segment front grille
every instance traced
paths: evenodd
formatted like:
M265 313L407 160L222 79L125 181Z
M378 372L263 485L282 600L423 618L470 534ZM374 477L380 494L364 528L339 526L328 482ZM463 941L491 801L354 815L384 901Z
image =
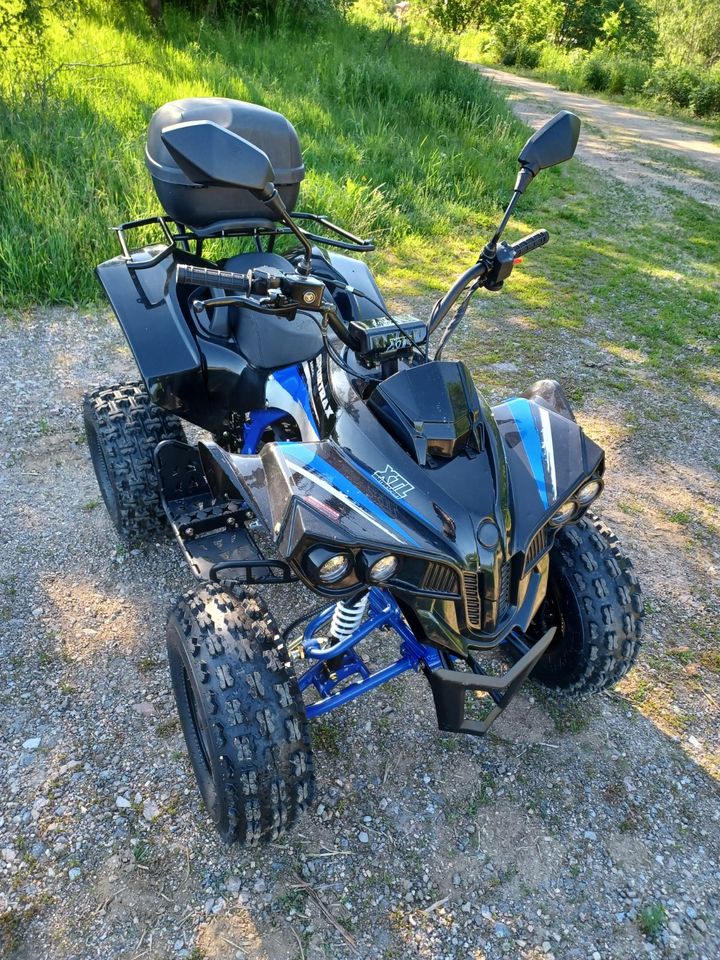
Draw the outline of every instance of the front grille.
M536 534L530 543L525 554L525 572L529 571L543 552L546 545L544 529L540 529Z
M457 596L459 592L457 574L452 568L444 564L436 563L429 563L426 570L421 584L421 588L429 592L438 593L444 593Z
M501 572L500 591L498 606L498 612L497 619L498 623L504 618L508 610L509 604L509 599L511 580L511 564L509 561L503 564Z
M471 626L480 628L481 624L481 604L479 592L479 581L477 573L465 572L463 574L466 614L468 622Z

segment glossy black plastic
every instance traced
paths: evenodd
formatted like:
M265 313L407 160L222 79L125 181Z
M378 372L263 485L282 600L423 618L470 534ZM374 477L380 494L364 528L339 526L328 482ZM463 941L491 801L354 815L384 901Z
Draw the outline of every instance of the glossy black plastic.
M294 209L305 172L296 131L283 115L254 104L223 98L188 98L167 103L156 111L149 124L146 149L146 163L160 201L167 214L178 222L206 232L217 233L228 225L254 219L266 225L278 219L276 214L242 184L255 188L269 175L288 210ZM267 157L272 171L263 160L242 147L239 141L252 145Z
M368 400L368 405L380 422L416 460L422 466L429 464L434 467L440 459L449 459L466 450L469 443L475 454L482 450L483 432L479 401L467 369L462 363L438 362L410 368L397 373L377 386Z
M574 154L579 136L581 124L580 119L573 113L563 110L548 121L528 139L518 157L518 162L535 176L541 170L569 160Z

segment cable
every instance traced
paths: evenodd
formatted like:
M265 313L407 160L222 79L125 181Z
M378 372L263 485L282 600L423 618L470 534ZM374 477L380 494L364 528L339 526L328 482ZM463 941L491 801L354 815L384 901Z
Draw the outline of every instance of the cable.
M481 285L481 281L477 280L470 288L464 299L458 308L454 316L445 329L435 354L435 359L440 360L442 352L450 337L463 319L469 305L470 300Z
M295 628L305 621L320 613L327 608L328 604L324 602L305 611L288 625L282 632L281 636L284 642L287 642L290 635Z

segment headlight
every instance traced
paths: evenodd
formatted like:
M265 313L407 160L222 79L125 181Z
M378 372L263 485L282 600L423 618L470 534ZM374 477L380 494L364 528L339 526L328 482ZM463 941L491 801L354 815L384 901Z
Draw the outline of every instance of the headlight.
M549 521L551 526L560 527L569 521L574 515L577 509L577 505L574 500L568 500L552 515Z
M379 559L370 567L369 574L369 579L373 582L383 582L391 578L396 572L398 565L397 557L393 555L388 555Z
M576 499L579 505L584 507L590 504L602 492L602 485L600 481L596 480L591 480L582 486L576 495Z
M323 583L329 584L334 583L342 579L347 573L350 567L350 559L348 555L340 553L330 557L322 563L318 570L318 578Z

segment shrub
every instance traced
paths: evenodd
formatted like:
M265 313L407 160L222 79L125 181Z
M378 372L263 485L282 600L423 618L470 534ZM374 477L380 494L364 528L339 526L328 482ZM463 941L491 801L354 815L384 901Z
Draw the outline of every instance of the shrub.
M518 65L531 69L535 69L539 64L541 56L541 51L538 45L522 44L519 47L517 61Z
M626 57L613 57L608 62L610 77L607 89L612 94L622 95L642 92L651 74L651 69L650 65L640 60L631 59Z
M595 55L589 57L585 62L582 69L582 79L585 85L592 90L596 91L600 91L608 89L611 79L611 73L609 67L601 57Z
M706 117L714 115L720 115L720 74L716 73L706 77L700 84L693 96L691 104L693 110L695 114L701 117Z
M645 85L645 92L671 104L686 108L689 106L699 88L701 83L699 75L689 68L676 65L662 64L656 66L651 76Z
M511 66L515 65L529 69L534 69L539 65L541 57L541 49L539 45L526 43L522 41L517 41L509 43L500 50L500 60L503 65Z

